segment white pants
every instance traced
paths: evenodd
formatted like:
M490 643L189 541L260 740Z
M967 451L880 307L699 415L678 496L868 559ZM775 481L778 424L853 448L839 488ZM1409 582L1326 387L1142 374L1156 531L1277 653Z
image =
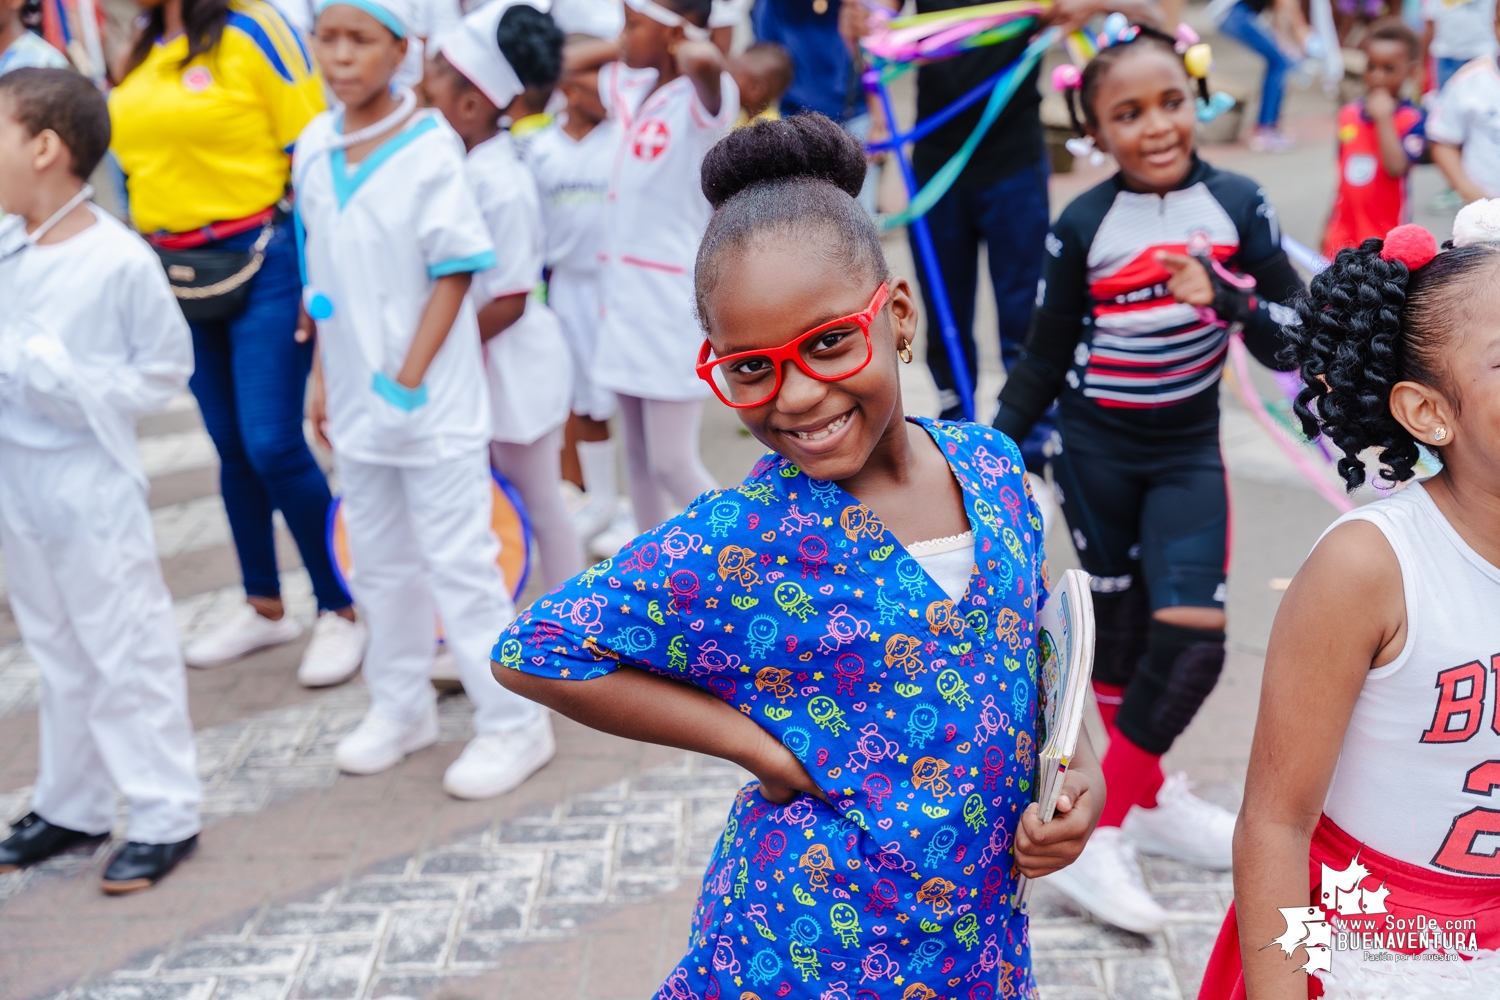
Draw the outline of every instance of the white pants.
M53 452L0 442L0 529L12 608L23 638L41 674L40 755L31 808L48 823L93 834L108 832L115 825L117 788L129 804L128 840L154 844L179 842L199 832L201 789L188 710L185 671L171 597L162 577L149 510L142 489L98 443L92 442Z
M682 509L702 493L716 488L717 484L700 459L699 436L703 406L702 400L668 401L617 394L624 434L627 482L638 528L643 534L666 520L671 513L670 504Z
M610 390L597 385L591 375L598 342L601 309L598 273L580 276L564 270L553 270L548 287L548 304L557 315L573 361L573 412L600 421L608 420L616 410L615 394Z
M529 445L495 441L489 446L493 465L519 490L526 509L539 552L543 579L547 590L553 589L584 570L586 566L582 548L562 500L560 464L562 429L557 427Z
M429 679L434 650L434 604L466 692L475 706L474 725L477 734L506 732L528 725L537 718L538 707L501 687L491 673L489 653L516 613L496 561L500 544L493 532L489 468L485 452L481 450L431 467L411 468L370 464L336 456L353 565L352 589L370 630L363 671L371 696L371 711L402 722L413 722L432 706L435 694Z

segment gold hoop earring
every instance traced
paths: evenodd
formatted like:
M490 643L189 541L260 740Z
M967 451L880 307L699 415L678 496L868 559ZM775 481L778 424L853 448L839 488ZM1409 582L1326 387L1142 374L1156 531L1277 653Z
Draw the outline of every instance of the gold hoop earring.
M1443 441L1447 434L1446 427L1438 427L1434 433L1434 439L1439 442Z
M914 357L910 342L905 340L898 350L898 355L903 363L911 363Z

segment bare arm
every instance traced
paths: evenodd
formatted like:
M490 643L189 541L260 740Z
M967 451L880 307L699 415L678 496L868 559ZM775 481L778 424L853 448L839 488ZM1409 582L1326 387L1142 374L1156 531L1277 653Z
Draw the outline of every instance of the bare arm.
M526 306L527 293L517 293L496 298L477 311L481 342L487 341L508 329L521 318Z
M727 65L724 54L712 42L686 40L677 45L676 56L678 72L692 81L700 101L711 116L718 116L722 105L721 84L722 74Z
M1420 36L1418 67L1421 84L1419 91L1424 93L1430 89L1434 89L1435 80L1427 80L1430 47L1435 33L1434 21L1425 20L1423 30Z
M466 272L442 276L437 279L396 381L409 389L415 389L421 384L433 359L444 343L458 314L473 276Z
M1106 789L1098 759L1087 733L1083 731L1074 757L1064 778L1064 788L1058 799L1056 814L1045 825L1040 821L1038 804L1032 802L1023 814L1016 837L1015 856L1018 867L1028 878L1038 878L1067 866L1077 859L1097 823L1104 804Z
M604 65L620 58L620 50L616 42L607 40L578 40L569 42L563 49L563 73L595 71Z
M332 446L326 435L327 410L326 403L326 390L321 365L321 351L319 347L314 349L310 377L305 405L305 413L315 439L324 448L332 450Z
M1404 177L1409 169L1410 161L1403 147L1393 118L1397 107L1395 98L1384 90L1375 90L1366 95L1365 110L1372 120L1377 134L1382 166L1389 176L1397 178Z
M1487 198L1488 194L1470 178L1463 166L1461 148L1434 141L1431 146L1432 161L1438 165L1450 184L1463 198L1466 203Z
M492 672L504 687L593 729L636 740L707 754L734 762L755 774L762 784L762 794L770 801L784 805L802 792L827 800L794 755L768 732L720 698L705 691L634 668L623 667L607 675L586 680L563 680L539 677L492 663Z
M1335 529L1315 549L1288 589L1276 616L1262 680L1260 704L1243 801L1234 837L1235 900L1247 994L1257 1000L1304 1000L1307 994L1306 974L1293 971L1307 960L1301 950L1289 959L1279 947L1265 947L1287 930L1277 908L1309 905L1308 861L1310 844L1355 703L1370 669L1396 657L1405 641L1405 609L1399 564L1379 528L1355 521Z

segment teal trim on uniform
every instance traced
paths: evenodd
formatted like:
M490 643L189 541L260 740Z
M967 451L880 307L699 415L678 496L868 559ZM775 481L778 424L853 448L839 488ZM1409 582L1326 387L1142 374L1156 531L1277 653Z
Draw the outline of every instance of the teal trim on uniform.
M486 270L497 266L497 257L493 251L489 250L466 257L444 261L428 267L429 278L435 279L445 276L460 273L471 273Z
M319 15L330 6L336 3L355 7L367 13L389 29L398 39L405 38L407 34L406 26L389 10L372 0L327 0L318 4L317 11Z
M427 402L427 389L424 382L414 389L410 389L396 382L382 372L376 372L373 377L372 388L374 392L399 409L409 412L419 408Z
M345 207L363 182L390 157L420 136L437 128L436 118L429 116L394 136L369 154L352 176L348 172L345 150L341 148L333 150L329 157L333 186L340 209Z

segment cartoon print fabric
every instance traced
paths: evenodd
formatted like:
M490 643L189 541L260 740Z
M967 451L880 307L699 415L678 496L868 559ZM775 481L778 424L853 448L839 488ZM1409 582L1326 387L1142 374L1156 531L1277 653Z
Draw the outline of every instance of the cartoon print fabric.
M1030 800L1035 763L1036 611L1047 595L1039 513L1025 486L1020 455L1011 440L989 428L918 419L943 450L961 489L976 539L977 564L964 599L955 606L873 513L835 483L812 480L784 458L768 454L739 488L704 494L688 510L535 603L498 642L493 655L503 666L553 678L588 679L627 665L706 688L737 707L790 748L834 805L805 794L782 808L767 802L753 783L740 792L705 874L687 954L660 990L662 1000L738 1000L789 996L825 1000L984 1000L1034 996L1026 918L1010 907L1016 877L1011 850L1018 819Z

